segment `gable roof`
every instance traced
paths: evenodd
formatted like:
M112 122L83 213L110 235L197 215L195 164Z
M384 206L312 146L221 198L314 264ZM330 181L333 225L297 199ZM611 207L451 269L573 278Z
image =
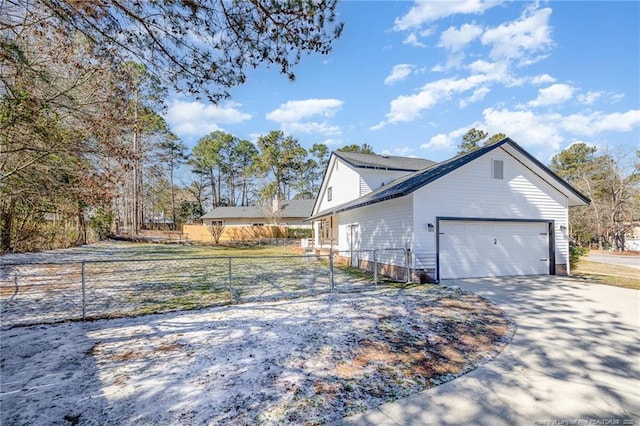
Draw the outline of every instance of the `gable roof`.
M271 217L270 210L270 206L235 206L233 207L216 207L210 212L202 216L201 219L221 219L244 218L266 218ZM315 202L312 198L307 200L287 200L281 202L279 211L275 213L280 219L289 218L306 218L312 213L312 209Z
M429 168L411 173L354 200L316 214L308 219L308 220L333 214L408 195L420 188L454 171L468 163L500 147L512 149L504 149L527 166L540 169L547 178L540 176L548 183L557 188L563 189L565 194L570 198L570 205L578 205L589 204L590 200L558 176L532 156L515 142L508 137L500 141L482 147L476 150L433 165Z
M405 171L409 172L421 170L430 167L436 163L433 161L425 159L405 157L381 155L339 151L335 151L332 153L355 168L359 168L384 170Z
M408 173L429 168L437 163L428 159L371 154L341 151L333 151L325 168L322 180L322 184L312 210L314 212L322 194L326 188L327 180L327 176L336 159L340 159L352 167L358 169L383 170Z

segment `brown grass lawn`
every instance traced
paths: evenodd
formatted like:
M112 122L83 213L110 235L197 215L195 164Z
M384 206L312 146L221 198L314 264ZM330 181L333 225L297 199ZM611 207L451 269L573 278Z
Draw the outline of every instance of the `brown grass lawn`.
M571 272L573 276L590 280L597 283L633 289L640 289L640 270L629 267L595 262L581 259Z

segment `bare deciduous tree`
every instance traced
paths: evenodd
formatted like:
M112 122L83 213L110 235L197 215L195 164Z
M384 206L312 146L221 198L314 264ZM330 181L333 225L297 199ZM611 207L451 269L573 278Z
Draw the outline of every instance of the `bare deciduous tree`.
M219 243L220 239L224 233L225 227L222 222L218 221L219 222L213 222L212 224L208 225L204 224L212 238L212 240L217 246Z

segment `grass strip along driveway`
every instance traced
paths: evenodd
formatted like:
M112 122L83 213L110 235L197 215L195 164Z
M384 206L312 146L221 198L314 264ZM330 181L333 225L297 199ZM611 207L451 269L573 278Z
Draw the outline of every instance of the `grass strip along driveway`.
M572 276L591 282L633 289L640 290L640 270L626 266L602 263L588 260L588 258L582 258L572 272ZM640 262L640 255L637 260Z

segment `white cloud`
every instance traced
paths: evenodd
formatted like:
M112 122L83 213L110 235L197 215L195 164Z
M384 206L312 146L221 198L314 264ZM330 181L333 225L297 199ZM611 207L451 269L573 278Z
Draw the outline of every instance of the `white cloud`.
M620 132L627 132L632 130L640 125L640 110L630 110L623 113L617 112L608 114L601 112L595 112L587 115L581 114L573 114L562 118L560 125L563 129L578 134L593 136L603 132L611 131Z
M440 41L438 45L439 46L454 52L462 50L465 46L480 36L483 31L482 27L474 24L463 24L458 30L454 27L450 27L441 34Z
M442 72L454 69L460 68L463 64L465 57L464 52L456 52L448 55L447 61L445 65L438 64L434 66L431 70L435 72Z
M391 101L390 110L386 115L386 119L370 128L373 130L378 130L389 124L400 122L410 122L420 117L421 111L432 107L444 100L451 98L452 95L462 93L469 90L472 90L482 85L496 81L496 76L483 74L479 74L460 79L443 79L428 83L417 93L412 95L402 95Z
M211 104L206 104L199 101L190 102L179 100L175 100L170 103L165 119L176 134L183 136L202 136L217 130L221 130L220 124L236 124L251 119L251 115L243 112L238 109L241 105L236 103L230 103L219 106Z
M445 87L439 87L434 84L429 84L430 87L426 88L417 94L413 95L402 95L391 101L390 108L390 112L386 114L388 124L389 123L413 121L419 117L421 111L432 107L438 103L440 99L446 95L447 91Z
M331 125L325 122L306 121L304 122L289 122L281 123L281 127L284 132L294 134L307 133L311 133L327 135L340 135L341 133L340 127Z
M430 149L437 150L447 150L452 148L456 146L461 138L469 129L475 127L479 127L474 124L473 125L462 127L446 134L442 134L442 133L432 137L428 142L421 145L420 148L430 150Z
M396 64L393 68L390 74L385 78L384 83L388 85L392 85L399 81L406 79L412 72L413 66L409 64Z
M549 24L551 13L551 8L537 9L529 6L517 20L501 24L497 27L486 30L481 38L482 44L491 46L490 57L494 59L520 59L524 62L531 63L532 59L529 55L544 52L552 46L551 31ZM535 59L541 59L541 55Z
M319 121L309 120L313 117L329 118L334 116L339 110L343 104L343 101L336 99L309 99L303 100L289 101L283 104L278 108L266 114L266 118L279 123L282 130L286 133L318 133L326 135L337 135L341 133L340 128L336 126L331 125L325 121Z
M467 66L467 68L473 73L476 74L480 73L485 74L495 73L499 69L503 72L506 68L506 62L489 62L482 60L477 60Z
M309 99L305 100L288 101L275 110L267 113L266 118L273 121L280 122L291 122L298 121L305 118L316 115L320 115L326 117L332 117L339 110L343 103L343 101L336 99Z
M533 56L529 57L525 57L521 59L517 66L522 67L526 67L526 66L534 64L549 57L551 55L547 54L543 54L541 55Z
M601 112L565 115L554 113L538 114L531 110L510 110L506 108L488 108L483 111L484 122L475 122L447 133L441 133L434 136L426 143L421 145L421 149L441 150L445 151L454 149L464 134L471 128L479 128L486 131L491 135L502 132L526 148L535 147L541 157L550 159L552 155L558 152L567 141L575 142L582 141L584 137L595 137L606 132L630 132L640 127L640 110L630 110L626 112L605 113ZM591 144L594 142L585 142Z
M486 10L502 3L502 0L489 0L485 1L479 0L457 0L455 1L434 1L430 2L422 1L416 1L408 13L401 17L395 19L394 29L397 31L402 31L421 26L421 25L435 21L442 18L457 14L481 14Z
M531 83L535 85L552 83L556 83L556 79L548 74L541 74L543 75L538 75L531 78Z
M464 108L470 104L481 101L491 90L487 87L481 87L473 91L473 94L469 98L463 99L459 102L459 107Z
M419 32L419 35L422 37L427 37L432 35L435 33L435 29L433 28L428 28Z
M421 145L420 147L423 149L446 149L454 146L454 139L450 137L450 134L439 134L432 137L429 142Z
M483 115L486 123L486 128L491 129L492 131L504 133L512 139L525 146L545 146L551 150L557 151L563 141L563 137L555 119L550 120L547 115L537 115L531 111L510 111L506 109L499 109L488 108L483 111Z
M416 34L412 32L407 36L403 42L403 44L406 44L411 45L415 47L426 47L426 45L418 40L417 36Z
M590 105L592 104L605 93L601 91L590 91L585 94L580 94L577 98L579 102L583 104Z
M477 60L467 66L472 75L485 75L488 79L488 80L501 83L507 86L515 86L521 84L521 80L512 76L509 70L509 65L508 61L503 61L489 62L482 60Z
M389 123L383 120L377 124L369 127L370 130L379 130L385 127Z
M575 88L569 85L557 83L543 89L539 89L537 98L535 100L528 102L528 105L535 107L553 105L563 103L571 99L575 90Z
M579 113L567 115L553 113L537 114L530 110L511 111L507 109L486 108L483 113L485 122L479 126L493 132L503 132L513 139L525 146L544 146L547 152L553 152L558 150L565 139L574 140L581 136L593 137L606 132L629 132L640 127L640 110L631 110L624 112L605 113L601 111L588 114Z
M615 94L611 95L610 100L611 104L616 103L622 100L625 96L623 93L617 93L619 94Z
M340 145L343 144L343 141L339 139L331 138L329 138L322 142L323 143L328 146Z

